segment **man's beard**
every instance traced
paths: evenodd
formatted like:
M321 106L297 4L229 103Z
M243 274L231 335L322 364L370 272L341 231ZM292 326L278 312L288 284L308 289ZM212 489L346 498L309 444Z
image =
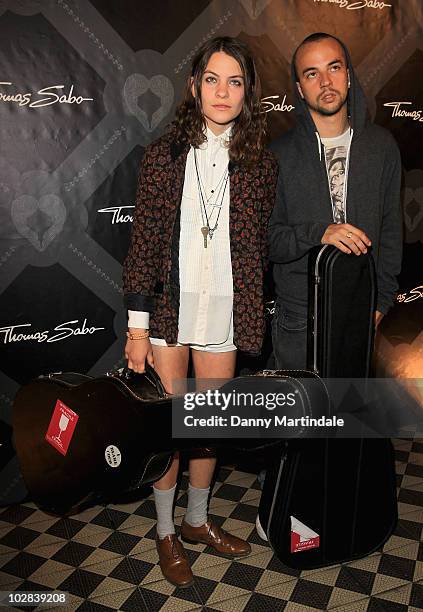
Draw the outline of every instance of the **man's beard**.
M346 104L347 98L347 93L344 98L341 97L339 102L336 107L330 108L323 107L319 105L319 103L315 104L311 104L310 102L306 100L306 103L309 108L320 114L324 116L332 116L338 113L342 107ZM322 94L325 95L327 94Z

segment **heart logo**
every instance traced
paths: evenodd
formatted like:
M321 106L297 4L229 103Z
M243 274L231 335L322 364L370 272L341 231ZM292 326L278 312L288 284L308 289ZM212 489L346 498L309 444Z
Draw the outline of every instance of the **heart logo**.
M404 221L407 229L411 232L415 231L423 219L423 189L422 187L415 189L408 187L404 188Z
M124 98L128 109L140 122L148 132L152 132L168 114L172 106L174 98L174 88L170 80L163 74L153 76L151 79L147 79L143 74L132 74L127 79L124 86ZM150 91L160 99L161 106L151 114L151 121L146 111L138 105L138 97Z
M12 219L18 232L23 236L39 251L44 251L61 232L66 218L66 209L61 199L55 195L50 194L41 197L38 201L35 197L28 195L23 195L13 201L11 212Z
M243 5L245 9L248 13L251 19L257 19L268 4L270 4L271 0L240 0L241 4Z

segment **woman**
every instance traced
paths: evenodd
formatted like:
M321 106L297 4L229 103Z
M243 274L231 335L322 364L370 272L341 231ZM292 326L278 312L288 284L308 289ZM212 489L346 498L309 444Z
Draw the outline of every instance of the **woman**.
M168 133L147 147L140 171L131 245L124 266L124 291L129 320L128 339L125 350L129 368L137 372L144 372L145 361L155 368L168 392L173 393L175 380L187 378L190 350L196 379L233 378L237 349L253 354L260 353L264 331L263 282L267 222L273 205L278 166L272 155L264 150L264 114L260 112L260 84L253 60L247 47L235 39L222 36L205 43L194 58L184 98ZM182 540L205 543L232 558L247 556L251 550L248 543L225 532L207 519L207 504L211 479L215 468L215 457L191 458L189 465L188 507L181 529ZM172 512L179 462L177 453L170 469L153 487L157 516L157 545L162 573L172 583L179 586L189 586L194 579L183 547L175 534Z

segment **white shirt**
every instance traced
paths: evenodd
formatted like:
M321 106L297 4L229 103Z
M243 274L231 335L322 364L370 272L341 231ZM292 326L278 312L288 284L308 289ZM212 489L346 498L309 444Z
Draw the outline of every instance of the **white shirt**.
M207 248L204 248L204 239L201 229L205 224L205 220L201 213L201 203L194 157L194 150L192 146L187 157L181 209L180 246L179 253L180 303L178 329L178 343L203 345L209 344L220 344L227 340L231 330L233 299L233 288L229 233L229 211L230 191L229 178L222 201L224 178L229 159L227 144L230 132L230 127L221 136L215 136L207 127L207 140L196 152L199 173L203 188L210 227L214 227L219 209L212 204L222 204L218 224L212 239L207 238ZM149 313L128 310L128 326L132 328L149 328Z

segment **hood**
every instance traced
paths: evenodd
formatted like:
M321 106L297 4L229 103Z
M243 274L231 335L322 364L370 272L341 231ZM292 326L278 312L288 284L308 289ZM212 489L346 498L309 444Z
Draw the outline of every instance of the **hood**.
M350 86L347 99L348 109L348 114L350 119L350 123L355 135L358 135L363 129L368 119L368 111L365 96L351 62L349 51L343 43L337 38L331 35L336 40L337 40L344 50L350 75ZM299 94L296 82L295 70L293 62L291 62L291 77L294 90L295 102L295 106L298 122L309 132L314 134L317 130L306 104Z

